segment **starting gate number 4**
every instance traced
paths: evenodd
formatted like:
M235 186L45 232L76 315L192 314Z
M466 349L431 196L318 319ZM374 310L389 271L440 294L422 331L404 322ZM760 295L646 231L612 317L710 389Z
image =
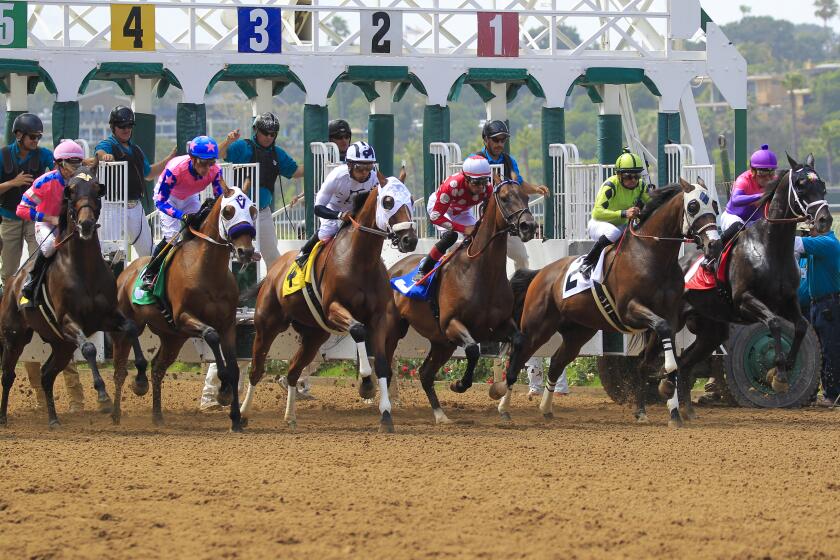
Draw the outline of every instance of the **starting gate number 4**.
M111 50L150 51L155 51L155 14L154 5L111 4Z
M377 11L361 12L360 23L361 47L362 54L374 54L397 55L402 54L403 37L402 22L402 12Z
M280 8L246 7L238 7L237 11L238 15L238 52L247 53L280 53L282 48L281 34L282 24Z
M477 56L482 57L519 57L519 21L518 14L514 13L490 12L477 12Z

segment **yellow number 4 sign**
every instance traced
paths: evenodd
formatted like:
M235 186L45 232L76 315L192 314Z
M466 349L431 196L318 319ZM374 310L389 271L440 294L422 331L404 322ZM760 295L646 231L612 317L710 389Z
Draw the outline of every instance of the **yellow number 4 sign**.
M155 51L155 5L111 4L111 50L132 50Z

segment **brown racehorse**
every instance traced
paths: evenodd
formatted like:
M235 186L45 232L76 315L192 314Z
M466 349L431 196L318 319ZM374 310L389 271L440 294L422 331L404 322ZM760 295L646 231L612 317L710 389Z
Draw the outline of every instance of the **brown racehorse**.
M719 238L716 223L717 205L701 180L695 186L681 180L680 185L670 185L654 191L640 215L638 230L627 230L616 250L610 251L604 256L605 284L612 296L619 319L628 329L653 331L656 336L649 336L643 363L638 372L641 377L659 356L657 338L665 352L665 367L670 376L678 376L678 368L672 344L680 310L684 281L678 258L681 244L688 235L710 255ZM557 332L562 335L562 342L551 358L548 384L544 391L540 408L546 418L553 417L553 389L564 368L577 356L582 346L598 331L618 331L603 317L589 289L563 299L566 271L578 257L565 257L538 271L520 270L510 280L521 310L520 325L524 342L520 350L513 349L504 387L494 388L491 394L504 395L499 410L504 418L509 418L508 402L517 373L531 356ZM636 416L639 422L647 422L645 407L645 383L638 383ZM668 402L670 414L669 425L678 426L682 424L675 390Z
M495 185L493 194L486 203L480 220L476 225L468 244L459 249L437 270L437 314L429 302L412 299L394 290L394 296L403 324L401 330L404 337L409 325L431 342L431 349L420 369L421 382L434 413L436 423L451 423L441 407L434 388L435 375L459 345L464 345L468 363L463 378L451 385L451 390L462 393L472 385L474 369L480 355L479 341L511 340L515 346L519 341L519 330L512 318L514 298L506 273L507 239L509 234L517 234L526 242L535 235L536 225L528 206L528 198L514 181L504 181ZM414 255L395 264L388 272L391 277L406 275L417 266L420 256Z
M236 312L240 291L229 267L231 253L239 263L248 263L256 258L253 242L255 234L254 225L257 213L255 206L243 191L236 187L229 188L223 181L223 196L218 197L197 233L193 228L172 257L166 273L166 295L174 325L170 324L157 305L136 305L131 301L136 279L150 259L146 257L133 261L117 279L119 309L136 322L141 331L148 325L160 339L160 347L152 360L153 420L156 424L162 423L161 396L162 383L167 369L176 359L183 344L191 337L203 338L213 352L222 384L219 396L219 403L231 403L231 431L242 431L238 392L239 369L236 359ZM114 337L115 404L111 419L119 424L121 391L126 375L127 341L122 337ZM148 380L139 374L132 385L132 390L140 396L148 392Z
M396 332L399 320L391 298L388 280L381 256L384 239L388 237L401 252L412 252L418 243L411 216L411 196L406 187L393 177L386 180L380 175L380 186L355 196L353 217L317 255L312 275L319 281L327 327L336 331L349 332L357 344L362 381L358 391L363 398L371 398L375 391L364 341L369 338L375 359L374 366L380 389L380 431L394 432L387 387L391 378L391 361L398 339ZM254 319L256 331L248 392L242 407L243 417L248 415L256 385L263 376L266 357L274 339L291 325L300 334L301 345L289 363L287 404L285 418L290 428L296 429L296 385L302 371L315 357L318 350L330 335L312 315L301 291L283 297L281 288L297 252L288 252L280 257L273 265L259 288ZM376 218L379 207L391 214L387 221Z
M137 371L145 373L146 364L137 338L138 330L135 324L117 309L116 287L113 274L102 256L96 229L105 187L96 180L97 160L90 166L80 166L67 182L58 231L65 236L56 243L56 252L43 280L57 323L48 322L38 308L19 308L20 291L28 271L26 266L9 280L0 308L0 334L2 341L3 396L0 424L6 424L8 398L15 376L15 365L34 331L51 347L51 355L42 367L42 380L51 428L59 425L54 403L53 386L56 375L66 367L78 346L91 368L101 410L107 412L112 406L96 363L96 347L85 338L97 331L111 331L113 336L121 336L134 346Z

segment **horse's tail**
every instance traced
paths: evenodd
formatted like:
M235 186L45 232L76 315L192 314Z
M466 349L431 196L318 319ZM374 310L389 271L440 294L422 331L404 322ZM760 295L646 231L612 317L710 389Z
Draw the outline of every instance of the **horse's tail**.
M518 326L520 322L524 306L524 302L527 291L531 283L539 271L527 269L518 269L511 279L510 282L514 295L514 302L513 317Z
M253 286L247 288L244 292L240 293L239 300L239 304L242 305L246 304L248 301L256 297L265 279L263 279Z

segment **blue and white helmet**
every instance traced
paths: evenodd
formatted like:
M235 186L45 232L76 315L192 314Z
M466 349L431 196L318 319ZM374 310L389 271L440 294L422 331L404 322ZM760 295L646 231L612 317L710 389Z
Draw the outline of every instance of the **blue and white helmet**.
M371 164L376 163L376 155L372 146L363 141L357 141L349 147L346 153L346 161L349 163L367 163Z

